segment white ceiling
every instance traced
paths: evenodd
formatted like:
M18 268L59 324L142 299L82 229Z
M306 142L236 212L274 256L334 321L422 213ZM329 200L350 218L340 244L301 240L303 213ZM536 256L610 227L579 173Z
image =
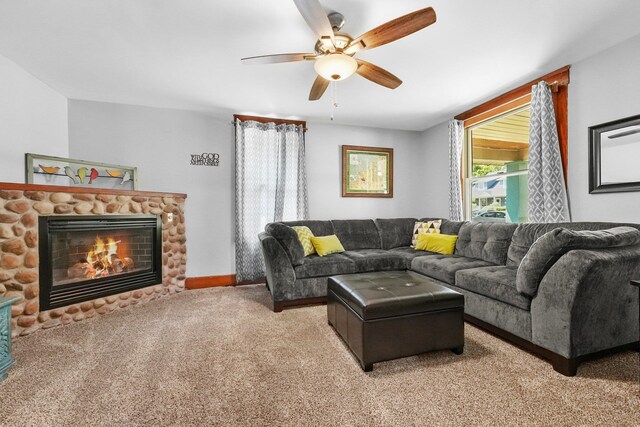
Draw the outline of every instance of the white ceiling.
M312 51L316 40L291 0L0 0L0 52L69 98L208 111L217 114L250 113L328 122L331 110L329 92L318 102L306 100L315 75L310 62L269 65L244 65L239 58L264 54ZM354 37L384 22L426 6L433 6L439 19L433 26L399 41L357 55L392 72L405 82L394 92L356 76L338 84L339 106L336 115L336 123L422 131L484 100L554 69L577 61L640 33L640 0L402 0L322 0L325 9L341 11L347 20L343 30Z

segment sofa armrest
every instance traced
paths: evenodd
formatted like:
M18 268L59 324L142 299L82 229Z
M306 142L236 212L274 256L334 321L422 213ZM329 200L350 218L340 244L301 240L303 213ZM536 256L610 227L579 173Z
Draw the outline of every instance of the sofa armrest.
M633 246L596 250L575 250L567 252L549 270L543 278L531 306L532 338L533 343L568 358L574 358L638 341L639 328L638 297L638 289L630 285L630 279L640 276L640 246Z
M287 299L286 295L291 293L296 278L295 273L290 259L281 245L274 237L265 232L261 232L259 235L265 265L267 282L274 301L282 301Z

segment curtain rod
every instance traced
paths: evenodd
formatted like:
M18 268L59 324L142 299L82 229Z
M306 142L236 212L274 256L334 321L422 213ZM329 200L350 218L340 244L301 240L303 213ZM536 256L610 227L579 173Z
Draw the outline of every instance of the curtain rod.
M261 123L291 124L296 125L301 125L306 128L306 121L300 120L283 119L279 118L271 117L255 116L238 114L234 114L233 116L234 122L235 120L246 121L255 121Z
M288 123L266 122L262 122L254 120L239 120L242 121L254 121L261 124L265 124L272 123L276 125L276 126L285 125L302 126L303 133L304 132L305 132L309 129L305 126L307 125L292 123ZM235 126L236 124L235 120L231 122L228 123L232 125Z

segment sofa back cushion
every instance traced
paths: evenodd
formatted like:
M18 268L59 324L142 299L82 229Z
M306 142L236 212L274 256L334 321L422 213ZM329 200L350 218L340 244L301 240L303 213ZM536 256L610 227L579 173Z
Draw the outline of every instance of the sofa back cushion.
M455 250L455 254L470 258L480 259L498 265L505 265L506 263L508 250L512 236L517 226L516 224L471 222L465 222L460 228Z
M418 221L424 222L437 220L441 220L440 233L450 235L458 235L461 227L465 222L463 221L453 221L446 219L436 218L432 218L426 217L428 218L423 218Z
M335 233L346 250L371 249L381 249L381 244L380 235L374 221L370 219L364 220L331 220Z
M304 261L305 254L304 249L295 230L289 226L279 222L266 224L265 231L273 236L278 241L285 251L293 266L301 265Z
M601 249L617 247L632 246L640 244L640 230L630 227L617 227L612 229L595 231L588 230L584 231L569 230L564 228L556 228L543 235L535 241L521 262L516 274L516 289L521 293L535 298L540 283L547 272L563 254L573 249Z
M300 220L296 221L283 221L282 223L291 227L296 226L305 226L309 228L315 236L325 236L335 234L331 221L315 220Z
M414 224L418 220L414 218L391 218L389 219L375 219L374 222L378 230L381 242L381 248L386 250L399 247L410 246Z
M591 231L604 230L617 227L624 226L632 227L640 230L640 224L611 223L605 222L575 222L573 223L537 223L519 224L513 235L511 244L508 251L507 266L518 267L534 242L538 240L543 235L554 229L561 228L578 231Z

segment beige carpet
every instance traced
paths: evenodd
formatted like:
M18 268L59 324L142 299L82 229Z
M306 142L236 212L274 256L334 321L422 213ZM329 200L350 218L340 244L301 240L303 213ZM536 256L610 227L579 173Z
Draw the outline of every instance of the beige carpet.
M268 309L268 293L262 285L183 292L176 296L65 327L40 332L15 342L14 351L17 362L6 381L0 384L0 424L9 426L150 425L283 425L319 426L500 425L640 425L639 353L628 352L580 366L577 378L566 378L554 372L549 364L467 324L465 354L457 356L447 350L375 365L373 372L364 374L347 349L326 322L325 306L298 308L275 314Z

